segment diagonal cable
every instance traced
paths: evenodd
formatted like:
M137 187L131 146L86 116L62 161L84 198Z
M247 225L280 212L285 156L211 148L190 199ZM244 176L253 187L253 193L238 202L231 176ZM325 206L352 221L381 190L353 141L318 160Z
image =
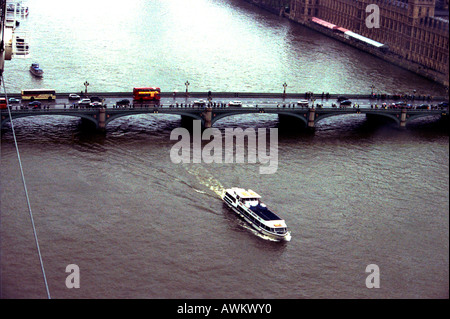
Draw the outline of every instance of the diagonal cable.
M0 81L2 82L8 111L13 136L16 150L20 169L23 185L27 202L29 213L30 218L33 230L34 236L35 241L40 263L41 269L43 276L45 286L48 299L51 299L46 276L43 262L39 244L36 230L32 211L27 189L25 178L22 165L18 146L13 123L11 112L9 105L4 79L2 74Z

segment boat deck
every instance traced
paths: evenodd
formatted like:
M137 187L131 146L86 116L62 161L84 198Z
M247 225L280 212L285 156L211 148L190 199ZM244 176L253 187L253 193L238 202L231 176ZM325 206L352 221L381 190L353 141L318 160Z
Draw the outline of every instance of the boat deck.
M255 206L250 206L249 209L250 209L266 221L278 220L282 220L281 218L271 211L266 207L259 204Z

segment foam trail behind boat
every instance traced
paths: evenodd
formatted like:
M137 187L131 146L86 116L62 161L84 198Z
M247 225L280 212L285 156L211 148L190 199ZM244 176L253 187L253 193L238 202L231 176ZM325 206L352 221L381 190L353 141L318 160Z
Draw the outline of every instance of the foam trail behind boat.
M212 191L219 197L221 198L224 188L221 183L208 172L205 168L201 166L199 166L193 167L195 166L188 168L187 171L194 176L201 185L205 186Z

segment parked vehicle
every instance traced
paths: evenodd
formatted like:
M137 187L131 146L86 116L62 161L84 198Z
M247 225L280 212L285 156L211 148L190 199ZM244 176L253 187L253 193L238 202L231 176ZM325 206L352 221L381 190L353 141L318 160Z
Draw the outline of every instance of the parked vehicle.
M199 107L205 107L206 105L206 101L201 99L202 100L198 100L194 101L193 105Z
M154 100L158 101L160 100L160 96L161 90L159 87L139 87L137 88L133 88L133 99L136 101L145 101Z
M41 109L41 102L39 101L35 101L31 102L27 105L30 106L34 109Z
M308 100L301 100L297 102L297 105L303 107L308 107L309 105L309 104Z
M0 98L0 109L7 109L7 107L6 98Z
M90 106L91 102L92 103L90 99L83 99L77 103L78 106L82 106L86 107Z
M26 90L22 90L21 96L23 101L24 100L28 100L32 101L37 100L46 100L51 101L56 99L56 94L55 90L51 89L28 89Z
M90 107L97 108L101 107L104 105L100 102L96 101L91 103L90 102Z
M9 103L20 103L20 99L14 98L10 98L8 99Z
M117 100L116 105L121 106L129 105L130 103L131 102L127 99L123 99L123 100L118 101Z
M76 94L69 94L69 100L79 100L80 98L80 96Z
M230 107L242 107L242 102L240 101L230 101L228 105Z
M90 97L91 102L102 102L102 99L101 98L97 96L92 96L94 97Z

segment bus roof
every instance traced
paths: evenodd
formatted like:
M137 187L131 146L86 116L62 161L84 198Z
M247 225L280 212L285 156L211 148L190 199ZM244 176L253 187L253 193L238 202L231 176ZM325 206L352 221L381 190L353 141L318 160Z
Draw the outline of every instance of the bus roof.
M22 92L55 92L55 89L23 89Z
M158 87L136 87L132 90L160 90L160 88Z

